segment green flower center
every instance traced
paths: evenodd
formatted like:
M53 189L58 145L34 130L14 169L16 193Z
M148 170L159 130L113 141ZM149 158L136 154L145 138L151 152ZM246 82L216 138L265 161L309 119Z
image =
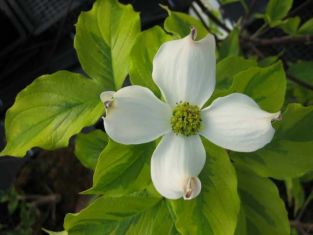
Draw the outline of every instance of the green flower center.
M201 120L200 110L198 106L189 104L188 102L181 102L174 108L171 119L171 124L173 132L177 134L181 134L185 136L195 135L199 132L200 128Z

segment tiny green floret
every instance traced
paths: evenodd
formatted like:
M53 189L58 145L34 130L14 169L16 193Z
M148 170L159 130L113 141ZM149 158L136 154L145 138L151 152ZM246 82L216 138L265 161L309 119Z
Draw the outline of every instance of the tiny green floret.
M200 129L201 119L200 110L198 106L189 104L188 102L181 102L177 104L178 105L174 108L171 119L171 123L172 129L175 134L180 134L186 136L197 135Z

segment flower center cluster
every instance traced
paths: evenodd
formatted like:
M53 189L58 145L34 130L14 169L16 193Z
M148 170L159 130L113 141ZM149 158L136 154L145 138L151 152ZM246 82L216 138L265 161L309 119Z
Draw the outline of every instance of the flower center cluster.
M200 129L201 119L200 110L198 106L189 104L188 102L181 102L177 104L172 113L171 122L173 132L177 134L181 134L185 136L188 136L197 134Z

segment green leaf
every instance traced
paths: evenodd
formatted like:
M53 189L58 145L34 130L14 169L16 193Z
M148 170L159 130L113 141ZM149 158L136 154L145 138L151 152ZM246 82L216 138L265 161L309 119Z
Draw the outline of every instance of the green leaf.
M285 33L292 35L296 35L300 24L300 17L292 17L294 18L289 18L283 21L278 27L282 29Z
M288 198L288 202L289 206L294 208L293 213L294 211L293 215L296 216L296 215L300 208L301 209L304 204L305 199L304 190L299 179L297 178L295 178L293 179L290 178L285 180L285 185Z
M298 232L297 228L295 227L291 227L290 235L300 235Z
M43 231L50 235L68 235L67 231L63 231L57 232L52 231L42 228Z
M119 89L122 85L128 72L129 54L137 35L140 31L140 21L139 14L134 11L131 5L122 5L116 0L99 0L94 3L93 7L90 11L81 13L76 26L76 32L74 44L78 55L79 60L84 70L89 76L97 81L102 85L102 89L110 90Z
M286 100L289 104L289 102L300 103L304 105L313 105L313 92L309 89L306 88L298 84L291 81L288 81L287 94Z
M289 66L288 73L294 77L303 81L313 84L313 61L299 61L299 62L292 64Z
M267 67L274 64L275 63L279 60L279 56L277 55L273 56L270 56L263 59L259 61L258 60L258 65L261 67Z
M155 144L151 143L139 145L125 145L119 144L110 140L107 146L100 155L95 171L93 181L93 187L87 191L87 193L111 195L124 195L128 193L138 191L146 187L151 183L150 174L150 169L149 165L152 154L155 148Z
M75 144L75 148L74 152L76 156L84 166L91 169L95 169L99 156L103 149L106 145L108 141L107 136L103 131L99 130L95 130L86 134L82 133L77 135Z
M271 66L263 68L256 67L248 69L236 74L234 77L232 86L227 92L220 94L214 95L226 95L237 92L246 94L253 99L259 104L261 108L269 112L276 112L280 110L284 102L285 93L286 89L286 80L284 71L283 67L280 62L279 62Z
M270 24L282 19L287 15L292 6L293 2L293 0L270 0L267 6L265 11L266 19L268 19Z
M69 232L69 235L81 235L85 234L100 235L107 234L105 235L122 234L129 235L142 234L149 235L172 234L174 227L172 220L166 206L165 201L160 198L137 196L123 196L125 197L111 198L107 198L103 197L98 199L93 203L79 213L75 214L68 214L65 218L64 226L65 230Z
M236 2L241 1L239 0L219 0L219 2L223 5L224 5Z
M225 40L224 39L220 45L219 51L219 55L218 60L220 60L226 57L233 56L237 56L240 54L239 35L240 30L238 28L234 28Z
M197 39L200 39L204 37L208 34L208 32L200 21L184 13L172 11L165 7L165 9L168 13L168 17L166 18L164 23L164 27L167 32L173 33L176 37L181 38L182 38L190 34L191 28L194 27L197 29Z
M300 181L305 183L308 182L313 181L313 168L312 170L303 175L300 179Z
M129 71L131 82L134 84L143 86L147 87L151 90L158 96L160 96L160 92L158 88L152 79L152 67L153 59L158 50L163 43L172 39L172 37L164 32L162 28L158 26L152 28L142 32L137 38L137 39L130 54L130 66Z
M313 18L311 18L311 19L305 22L300 28L298 32L299 34L304 35L312 35L313 33Z
M313 106L305 107L298 104L289 104L286 111L282 116L282 121L277 123L275 136L271 143L265 147L253 153L232 153L232 159L237 163L253 170L262 176L271 177L279 179L294 178L301 176L313 169L313 159L312 155L313 151Z
M235 75L233 84L230 89L230 93L238 92L243 93L254 99L260 106L263 109L269 112L276 112L280 110L284 102L285 93L286 87L286 79L283 67L280 62L265 68L252 68L239 73Z
M102 90L97 83L80 75L65 71L61 71L50 75L44 75L37 79L30 85L20 92L16 98L14 105L9 109L6 115L5 124L7 143L6 147L0 154L1 155L24 156L27 151L33 147L40 147L49 150L67 146L69 138L80 131L83 127L91 125L97 121L104 111L103 105L100 100L99 95Z
M207 154L207 160L205 167L200 175L200 179L202 183L202 189L200 195L194 199L189 201L180 200L170 201L170 204L174 215L176 228L182 234L230 235L234 234L237 221L237 215L239 211L239 198L237 192L237 184L236 175L226 151L210 143L206 140L203 140Z
M216 88L219 89L225 89L229 88L233 81L234 76L238 73L242 71L246 70L251 67L255 67L257 65L255 60L249 59L250 60L242 58L244 57L234 56L230 56L220 61L217 65L217 69L216 74L217 77L216 82Z
M290 230L287 212L283 202L279 196L279 193L276 187L269 179L260 177L254 174L253 172L239 168L237 168L238 184L238 190L241 200L240 221L239 219L235 235L285 235L290 234Z

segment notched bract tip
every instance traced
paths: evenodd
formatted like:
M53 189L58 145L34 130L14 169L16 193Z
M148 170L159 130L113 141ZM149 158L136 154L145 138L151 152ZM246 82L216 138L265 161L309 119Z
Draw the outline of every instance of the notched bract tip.
M105 101L104 104L105 108L107 109L111 107L113 102L113 100L109 101Z
M184 200L190 200L198 196L201 190L201 183L198 177L189 177L186 181L184 188L184 196L183 194Z
M279 121L281 121L283 118L281 112L277 112L274 117L273 116L272 122Z
M195 42L197 35L197 30L193 25L191 28L191 32L190 32L192 40L194 40Z
M100 95L100 98L102 102L103 102L106 109L111 108L113 104L114 97L114 93L116 92L110 91L104 91L106 92L102 92Z

